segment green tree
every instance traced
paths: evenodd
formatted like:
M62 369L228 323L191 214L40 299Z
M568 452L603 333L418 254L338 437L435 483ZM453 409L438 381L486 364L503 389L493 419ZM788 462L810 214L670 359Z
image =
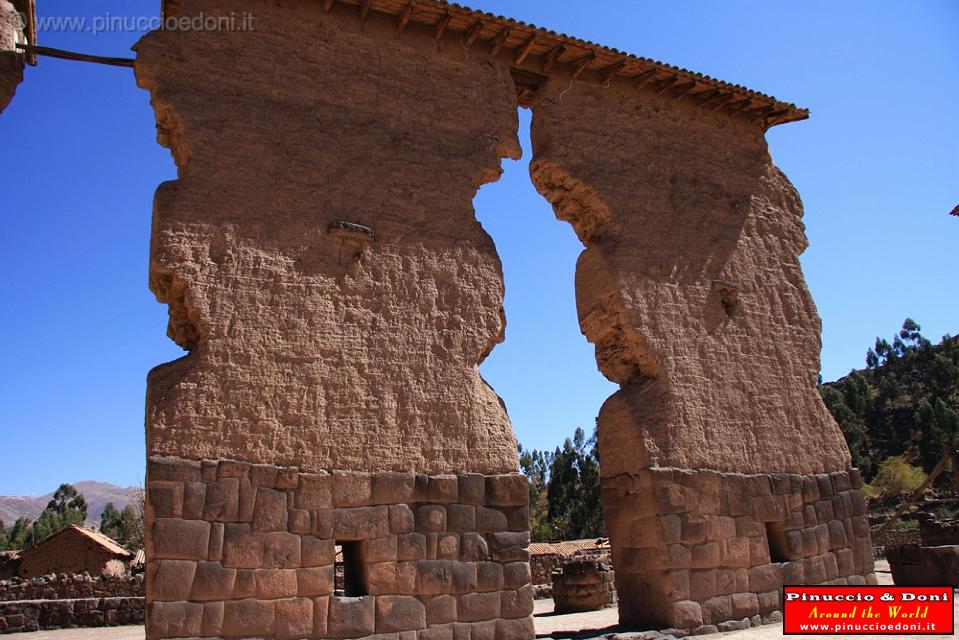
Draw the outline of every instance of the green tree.
M599 461L596 443L596 431L588 441L582 428L577 428L572 439L566 438L562 448L557 448L554 454L547 489L549 506L548 511L549 524L556 538L571 539L596 537L602 534L603 524L600 496Z
M904 456L893 456L882 462L876 476L866 492L884 498L910 494L916 490L925 480L925 475L920 468L910 465Z
M916 412L916 423L921 433L920 457L924 468L928 473L933 468L951 447L959 430L959 415L953 410L940 398L933 399L928 397L922 399Z
M34 532L33 521L27 517L20 517L15 521L8 534L8 545L10 549L21 549L25 548L34 542Z
M4 551L9 550L9 534L2 519L0 519L0 551Z
M115 506L112 502L108 502L105 506L100 518L100 532L109 537L119 542L122 535L122 525L120 512L116 510Z
M529 484L529 516L531 541L550 541L551 533L548 521L547 479L551 462L551 455L547 452L527 451L520 448L520 466L523 473L527 476Z

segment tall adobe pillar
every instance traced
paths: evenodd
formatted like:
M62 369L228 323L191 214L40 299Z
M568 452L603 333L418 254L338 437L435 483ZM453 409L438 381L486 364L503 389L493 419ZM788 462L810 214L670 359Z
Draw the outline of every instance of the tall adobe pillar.
M27 43L29 34L28 23L32 18L34 10L34 4L25 0L18 0L14 2L7 0L0 0L0 113L4 110L12 99L19 84L23 80L24 55L17 50L16 45Z
M474 217L471 201L480 185L498 178L502 156L518 157L516 95L509 72L457 47L438 48L433 36L397 38L395 22L338 5L325 14L322 2L183 1L176 4L179 17L254 14L254 31L152 32L137 45L136 80L151 93L161 143L172 149L180 179L161 186L156 196L150 264L150 288L170 309L169 335L190 353L150 372L147 408L147 637L376 638L488 638L525 640L532 637L527 480L517 472L516 442L501 401L478 374L478 365L503 337L502 270L491 240ZM335 547L342 548L343 585L334 580Z
M552 203L559 218L570 222L586 248L578 260L575 283L581 330L595 346L599 370L621 387L600 410L599 432L604 511L612 546L622 622L707 630L739 628L776 618L782 584L861 584L873 579L873 561L860 480L840 431L817 395L821 325L797 260L806 246L799 196L768 156L763 123L717 109L625 84L599 88L554 77L534 102L532 177L539 191Z

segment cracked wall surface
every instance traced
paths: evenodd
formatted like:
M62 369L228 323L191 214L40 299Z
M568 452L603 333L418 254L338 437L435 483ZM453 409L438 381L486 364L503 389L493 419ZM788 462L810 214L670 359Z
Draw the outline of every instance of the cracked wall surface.
M516 97L510 73L458 48L440 49L433 39L397 38L394 24L373 15L364 22L338 8L327 14L317 2L183 1L178 16L255 13L255 32L153 32L137 44L137 84L151 92L160 143L171 148L179 178L160 187L155 200L150 266L150 288L169 309L168 336L190 353L150 372L147 403L147 637L430 638L527 639L533 636L526 480L518 472L515 437L501 400L479 375L478 365L504 336L502 269L492 242L475 218L471 200L481 185L499 178L501 157L518 157ZM334 592L334 547L348 542L360 593Z
M485 54L470 48L485 24L480 20L461 35L394 21L365 4L262 1L185 0L167 5L181 16L255 13L254 32L154 32L137 44L136 80L151 93L160 143L171 149L180 177L157 190L150 262L150 288L169 309L168 335L190 353L150 372L147 404L147 637L332 637L518 639L532 638L526 482L517 471L516 445L504 407L477 368L504 335L502 270L491 240L473 216L471 200L480 186L499 177L501 157L518 157L516 101L534 105L532 182L585 244L575 275L580 323L603 374L621 386L599 412L603 498L623 622L709 632L774 621L782 583L861 584L875 580L860 482L840 432L816 393L820 323L798 263L806 244L799 197L768 156L763 123L619 80L594 85L573 82L568 67L516 90L504 26ZM331 583L334 546L345 542L368 592L355 598L337 594Z
M532 179L562 219L570 221L586 248L578 260L576 280L577 304L583 332L595 346L599 369L622 388L605 403L599 420L605 477L653 465L753 473L815 473L849 468L850 458L843 436L816 393L820 346L820 322L797 260L806 246L799 196L770 159L760 125L650 94L580 85L562 95L565 84L554 80L534 106Z
M604 515L611 541L621 623L681 628L701 633L732 630L775 621L780 608L779 591L783 584L862 584L875 581L865 503L843 436L817 394L821 324L800 270L799 257L806 246L799 195L771 161L760 124L633 89L572 85L558 78L542 89L534 106L531 178L561 219L570 223L585 246L576 270L577 307L582 331L594 345L599 370L621 388L603 404L598 421Z
M15 45L24 41L23 26L22 20L15 6L6 0L0 0L0 113L4 110L13 98L17 87L23 78L23 58L17 51Z
M297 466L307 471L331 469L500 473L517 470L515 439L500 399L478 374L478 366L504 334L502 272L493 244L474 216L471 200L480 185L499 177L501 156L518 156L516 99L509 73L462 51L438 52L433 41L393 38L392 26L327 15L311 2L282 7L256 2L256 31L235 33L155 32L137 44L137 82L152 93L161 143L172 148L180 179L162 186L156 195L150 269L152 290L170 309L169 336L191 352L183 359L157 368L149 378L148 453L198 459L226 458ZM214 15L252 10L250 3L182 2L180 15L201 11ZM374 238L353 240L328 228L341 220L372 228Z

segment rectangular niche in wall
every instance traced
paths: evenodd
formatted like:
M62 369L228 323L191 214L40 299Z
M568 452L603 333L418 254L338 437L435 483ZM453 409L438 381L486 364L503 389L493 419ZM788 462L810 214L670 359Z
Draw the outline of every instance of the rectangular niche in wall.
M365 566L365 541L336 541L336 556L334 568L334 592L335 596L356 597L368 595L368 589Z

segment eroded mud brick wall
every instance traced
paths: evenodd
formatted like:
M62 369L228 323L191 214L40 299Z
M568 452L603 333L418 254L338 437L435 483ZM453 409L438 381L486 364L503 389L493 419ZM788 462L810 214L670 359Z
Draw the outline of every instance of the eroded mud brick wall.
M161 143L172 149L180 179L161 186L156 196L150 267L151 288L170 308L169 334L190 354L151 372L148 388L148 637L417 638L532 638L526 481L517 472L516 445L503 405L476 368L504 334L502 271L491 240L474 218L471 201L480 184L497 179L502 156L518 156L516 98L509 72L455 46L438 46L433 37L396 37L396 23L336 6L327 15L319 2L182 1L179 16L254 13L255 32L155 32L137 45L136 80L151 92ZM349 543L345 560L356 597L334 596L334 543Z
M22 80L23 74L23 56L18 53L15 44L25 42L23 30L23 21L16 7L7 0L0 0L0 111L3 111L12 99L17 87Z
M569 221L586 247L577 264L576 287L581 329L595 347L599 369L621 387L603 406L599 418L604 510L611 540L622 621L690 628L747 626L775 616L782 583L863 583L872 573L872 558L864 503L842 434L820 400L815 387L819 368L820 322L797 260L806 246L800 198L769 157L762 123L626 85L588 86L555 77L534 102L532 179L541 193L552 203L559 218Z

